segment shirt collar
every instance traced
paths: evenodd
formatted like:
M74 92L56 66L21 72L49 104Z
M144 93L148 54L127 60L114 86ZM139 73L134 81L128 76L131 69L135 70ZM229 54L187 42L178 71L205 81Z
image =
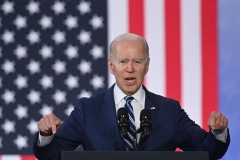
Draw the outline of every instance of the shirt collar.
M145 91L143 89L142 84L136 93L131 96L135 98L134 99L144 106L144 103L143 105L145 98L144 100L145 95ZM122 91L117 85L116 83L114 87L114 88L115 104L119 103L123 98L127 96L123 91L122 93Z

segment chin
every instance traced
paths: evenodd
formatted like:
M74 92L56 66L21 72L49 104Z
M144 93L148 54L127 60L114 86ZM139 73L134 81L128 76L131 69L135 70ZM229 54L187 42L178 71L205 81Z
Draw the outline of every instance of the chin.
M133 90L128 90L125 92L129 95L132 95L138 91L135 89Z

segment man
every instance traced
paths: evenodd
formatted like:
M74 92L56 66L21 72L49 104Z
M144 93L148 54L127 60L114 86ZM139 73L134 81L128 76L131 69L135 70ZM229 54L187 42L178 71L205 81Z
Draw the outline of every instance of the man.
M45 116L39 121L38 126L40 132L35 137L33 152L38 159L60 159L62 151L74 150L77 146L81 144L85 150L98 151L125 151L131 144L128 147L126 141L122 136L119 130L117 117L116 113L119 108L124 107L126 102L125 97L129 96L133 97L131 102L127 103L133 108L133 123L136 130L140 127L140 112L145 108L150 110L152 119L152 129L150 132L150 137L137 149L140 151L148 150L149 151L174 151L177 147L185 151L208 151L210 159L217 159L222 157L227 150L230 140L229 134L227 129L228 119L219 112L212 112L208 121L208 125L211 130L207 132L202 129L190 119L182 109L177 101L157 95L148 91L142 84L145 75L148 71L150 62L147 42L141 37L137 35L127 33L121 35L114 39L110 46L110 57L108 61L108 65L111 72L116 77L116 83L107 90L94 95L90 98L81 98L70 116L62 123L56 116L52 114ZM139 142L143 138L139 133L136 138Z

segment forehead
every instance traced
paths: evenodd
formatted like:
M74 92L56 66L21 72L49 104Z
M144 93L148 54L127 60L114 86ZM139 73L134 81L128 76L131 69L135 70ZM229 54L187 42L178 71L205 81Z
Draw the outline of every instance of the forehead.
M145 52L145 48L144 44L140 41L121 41L115 44L115 52L114 52L117 57L121 56L136 57L140 58L144 57L146 53Z

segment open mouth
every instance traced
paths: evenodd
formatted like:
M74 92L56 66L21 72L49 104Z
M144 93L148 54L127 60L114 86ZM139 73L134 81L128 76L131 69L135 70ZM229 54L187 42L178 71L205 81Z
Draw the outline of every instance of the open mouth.
M128 77L130 78L126 78L125 81L128 83L133 83L136 79L137 78Z

